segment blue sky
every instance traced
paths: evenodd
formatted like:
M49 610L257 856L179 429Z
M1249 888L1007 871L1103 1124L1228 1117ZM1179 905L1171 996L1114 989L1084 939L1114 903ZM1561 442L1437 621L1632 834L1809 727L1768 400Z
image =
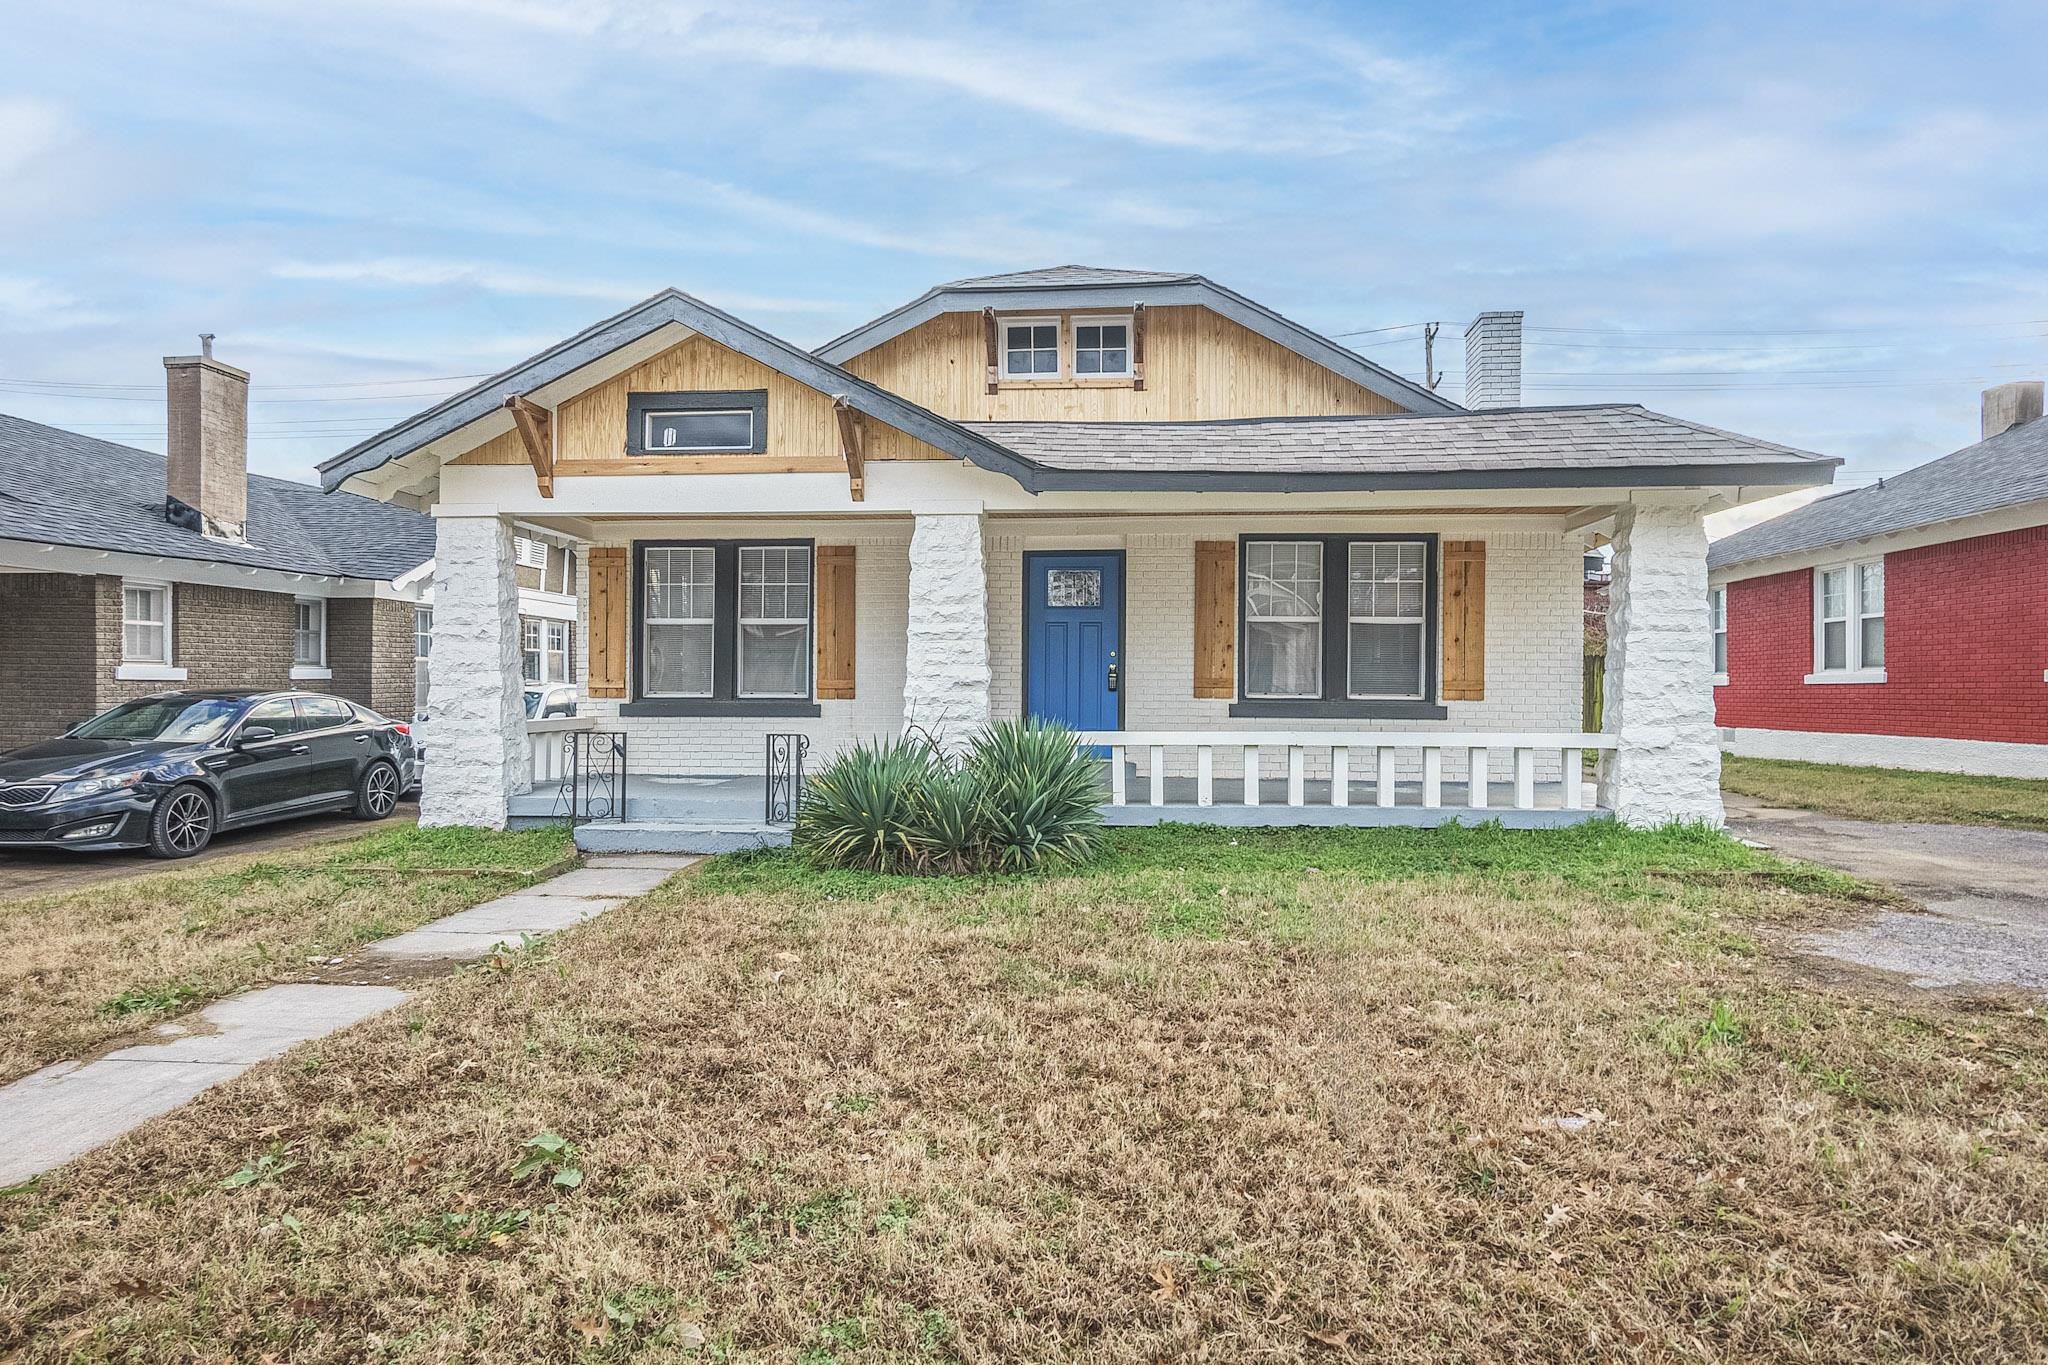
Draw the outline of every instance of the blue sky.
M812 345L947 278L1061 262L1200 270L1411 375L1421 369L1420 321L1445 321L1447 391L1459 393L1457 331L1478 309L1525 309L1529 402L1629 401L1849 459L1848 482L1911 466L1974 439L1979 388L2048 372L2047 25L2040 4L1123 4L660 4L618 0L404 0L346 5L101 3L12 8L0 84L0 410L160 449L160 357L214 330L221 356L254 372L252 464L292 478L384 423L667 284L693 291L793 340Z

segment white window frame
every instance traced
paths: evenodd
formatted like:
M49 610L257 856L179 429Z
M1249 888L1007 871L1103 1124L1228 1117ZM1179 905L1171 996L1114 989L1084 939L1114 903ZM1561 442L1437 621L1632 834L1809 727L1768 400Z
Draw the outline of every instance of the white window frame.
M706 670L707 686L703 691L689 692L645 690L639 695L649 699L705 700L715 696L717 681L717 612L718 590L717 554L711 545L684 544L651 546L645 552L650 555L657 550L681 550L705 554L712 562L710 589L711 614L700 617L669 617L643 613L639 643L644 658L652 657L648 644L653 627L663 625L709 626L712 632L711 649L711 666ZM641 556L639 567L640 580L634 589L644 603L648 597L646 561ZM650 669L643 664L640 670L643 682Z
M1132 379L1135 374L1135 359L1134 354L1136 333L1134 314L1076 316L1070 319L1069 335L1071 342L1073 376L1078 380L1111 379ZM1079 328L1090 325L1120 325L1125 328L1126 338L1124 368L1119 371L1102 370L1086 373L1081 372L1078 361L1080 353Z
M733 683L735 697L744 700L801 700L809 698L812 692L815 643L816 550L814 545L762 544L749 545L741 543L734 558L741 575L739 595L735 603L733 636L735 644ZM809 567L810 577L806 587L807 614L800 617L747 617L744 612L745 589L744 562L748 551L803 551ZM806 662L804 687L794 692L751 691L744 688L746 635L745 626L768 626L802 625L805 629L803 656ZM785 602L788 584L784 584Z
M561 684L569 682L569 623L565 620L545 618L542 623L542 670L545 676L543 682L547 684Z
M1059 316L1002 316L997 317L998 339L998 378L1003 382L1045 382L1069 378L1067 349L1068 332ZM1054 347L1055 369L1050 372L1013 372L1009 366L1011 349L1008 345L1008 328L1018 326L1037 327L1051 325L1055 331ZM1041 348L1029 348L1034 352Z
M185 681L188 675L187 670L174 664L175 650L174 624L175 602L174 585L167 581L123 578L121 582L121 661L114 670L116 680L159 681ZM156 658L130 657L127 644L128 625L161 625L162 650ZM128 612L128 593L133 590L161 593L162 620L131 618Z
M1709 600L1710 622L1710 660L1715 685L1725 685L1728 680L1727 664L1728 657L1727 590L1726 585L1710 589Z
M1345 637L1346 655L1344 662L1346 697L1350 700L1391 700L1422 701L1427 696L1430 646L1428 623L1429 595L1428 573L1430 564L1429 545L1426 540L1352 540L1346 545L1343 582L1346 625ZM1413 545L1421 552L1423 577L1420 581L1423 609L1414 616L1355 615L1351 610L1350 593L1352 560L1360 548L1380 545L1399 547ZM1418 635L1418 670L1415 690L1403 693L1368 693L1355 690L1351 677L1351 641L1349 627L1357 624L1381 624L1415 628ZM1323 592L1328 593L1327 564Z
M541 618L521 615L519 622L520 675L522 686L535 685L545 685L545 652ZM530 649L527 642L529 628L531 628L533 644ZM529 673L527 663L530 656L533 661L533 670Z
M327 605L325 599L306 597L294 597L292 611L293 664L288 675L295 681L326 680L332 677L328 656L328 618ZM300 636L299 615L301 609L309 607L317 613L318 633L318 654L316 659L301 659L299 649Z
M1887 672L1883 665L1866 665L1863 660L1863 623L1869 619L1883 620L1885 611L1865 612L1862 597L1862 570L1875 565L1882 581L1884 562L1883 556L1818 565L1812 575L1813 671L1803 680L1809 684L1862 684L1887 682ZM1825 660L1825 626L1834 621L1843 622L1845 638L1844 666L1829 668ZM1844 616L1826 616L1825 577L1833 572L1843 573L1845 580Z
M643 449L651 454L748 453L755 451L758 434L755 424L758 418L754 407L684 408L649 408L641 415L642 425L641 442ZM655 420L664 418L723 416L740 415L748 419L747 437L740 443L723 445L700 444L663 446L654 443L652 436Z
M1245 587L1241 591L1246 622L1245 647L1249 651L1249 625L1254 622L1268 622L1285 624L1312 624L1315 629L1316 655L1314 672L1319 684L1314 696L1294 693L1257 692L1250 689L1250 669L1246 668L1244 697L1248 700L1299 702L1315 701L1323 696L1327 663L1323 655L1325 644L1323 613L1327 608L1330 581L1327 547L1322 540L1297 539L1276 535L1246 542L1246 557L1252 545L1270 545L1311 546L1315 549L1318 572L1318 611L1309 615L1284 616L1252 614L1248 562Z
M415 660L429 659L433 635L433 607L425 605L416 605L414 613ZM421 640L426 641L423 649Z

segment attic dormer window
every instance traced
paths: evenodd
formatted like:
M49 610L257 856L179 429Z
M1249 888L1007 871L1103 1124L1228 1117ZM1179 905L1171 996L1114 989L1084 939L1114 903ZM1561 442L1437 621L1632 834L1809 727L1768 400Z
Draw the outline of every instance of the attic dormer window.
M629 394L628 403L627 454L652 456L690 454L759 453L766 451L766 390L700 391Z
M1057 378L1060 373L1059 321L1055 318L1007 319L1003 324L1003 377L1010 379L1034 379Z
M1127 317L1078 317L1074 319L1074 372L1079 377L1128 377L1132 374L1130 345L1131 319Z

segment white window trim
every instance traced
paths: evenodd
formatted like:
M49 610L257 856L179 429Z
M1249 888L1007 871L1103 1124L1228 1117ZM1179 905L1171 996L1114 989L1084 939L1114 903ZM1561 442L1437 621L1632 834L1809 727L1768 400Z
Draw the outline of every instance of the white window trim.
M1023 383L1065 380L1070 377L1067 350L1067 338L1070 334L1059 316L999 316L997 320L998 334L998 377L1001 382ZM1007 328L1014 326L1039 326L1052 325L1056 331L1054 347L1056 367L1053 372L1014 373L1008 369L1010 348L1007 344Z
M333 677L328 656L328 614L326 600L317 598L295 597L293 605L293 636L294 662L289 674L291 681L327 680ZM319 656L317 660L301 660L297 658L298 633L297 614L300 606L312 606L318 608L319 636Z
M1428 598L1427 569L1429 558L1427 541L1418 540L1352 541L1346 548L1346 561L1343 567L1347 629L1345 637L1346 657L1344 661L1346 698L1359 701L1382 700L1417 701L1425 699L1429 664ZM1380 544L1399 546L1412 544L1421 551L1425 580L1423 584L1423 611L1416 616L1378 616L1354 614L1350 610L1350 582L1351 560L1361 546ZM1403 693L1367 693L1353 690L1350 653L1351 643L1348 627L1356 624L1384 624L1415 628L1418 632L1418 671L1415 691Z
M815 668L815 631L816 555L814 546L805 549L811 575L807 593L811 614L803 617L747 617L742 609L736 608L734 618L735 659L734 695L741 700L802 700L811 697L814 680L810 676ZM805 686L801 691L787 692L747 691L740 686L746 675L746 629L748 625L761 626L780 626L801 625L805 628L804 657L807 661ZM737 560L742 563L748 550L800 548L795 546L749 545L743 544L738 547ZM742 572L742 597L744 593L744 576Z
M168 581L124 577L121 581L121 656L114 673L115 680L124 681L185 681L189 677L187 669L175 665L175 586ZM151 660L128 658L126 654L126 628L129 623L126 610L126 591L131 588L159 591L163 594L163 657Z
M1310 624L1315 625L1317 694L1313 697L1297 693L1272 693L1251 691L1247 679L1244 695L1247 700L1261 700L1302 702L1316 700L1322 696L1322 685L1326 661L1323 657L1324 640L1321 611L1312 616L1253 616L1250 611L1249 582L1241 591L1247 625L1253 622L1269 622L1285 624ZM1251 544L1313 545L1315 549L1318 568L1318 591L1320 601L1326 601L1329 590L1329 570L1324 542L1317 540L1292 540L1282 535L1247 542L1245 551L1247 558ZM1248 647L1249 631L1247 627L1246 637Z
M1860 569L1875 564L1883 571L1883 555L1856 560L1833 562L1815 566L1812 572L1812 671L1802 680L1808 684L1880 684L1889 681L1885 667L1865 667L1862 662L1862 623L1868 619L1884 619L1884 612L1866 614L1861 611ZM1846 667L1830 669L1825 666L1825 626L1831 618L1825 617L1824 579L1827 573L1841 571L1845 579L1845 613L1844 622Z
M751 407L728 408L672 408L650 409L642 414L642 448L651 454L731 453L749 453L754 450L757 434L755 427L756 411ZM655 422L658 418L720 416L742 415L748 419L747 435L743 443L722 445L701 444L657 446L652 439Z
M1071 318L1069 332L1073 354L1073 376L1076 380L1113 379L1132 379L1135 375L1135 323L1133 314L1075 316ZM1125 369L1121 371L1100 371L1083 374L1078 366L1079 343L1079 328L1085 325L1123 325L1126 333L1125 358Z
M1728 647L1727 589L1726 585L1710 589L1710 660L1717 655L1726 663ZM1713 686L1725 686L1728 682L1728 674L1725 668L1713 672Z
M544 675L544 685L559 685L569 683L568 668L570 643L569 622L557 619L541 619L542 643L542 671ZM558 650L552 643L558 632L562 643ZM555 672L554 663L558 658L560 665L559 673Z
M713 613L705 617L671 617L643 614L638 645L644 651L650 652L648 644L653 627L660 625L681 625L708 626L712 628L712 667L706 672L711 685L701 691L688 692L644 690L642 696L649 699L705 700L714 697L717 677L716 639L717 573L717 556L711 546L699 545L655 547L666 550L683 550L703 553L712 558L711 590ZM644 562L636 589L644 603L648 592ZM643 665L643 673L652 671Z

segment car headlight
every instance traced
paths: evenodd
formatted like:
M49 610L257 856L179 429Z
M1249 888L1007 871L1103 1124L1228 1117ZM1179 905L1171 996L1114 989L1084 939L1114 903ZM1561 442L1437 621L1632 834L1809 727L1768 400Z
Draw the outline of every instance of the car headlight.
M145 771L117 775L76 779L62 784L52 796L52 803L68 801L131 788L142 782L147 775Z

